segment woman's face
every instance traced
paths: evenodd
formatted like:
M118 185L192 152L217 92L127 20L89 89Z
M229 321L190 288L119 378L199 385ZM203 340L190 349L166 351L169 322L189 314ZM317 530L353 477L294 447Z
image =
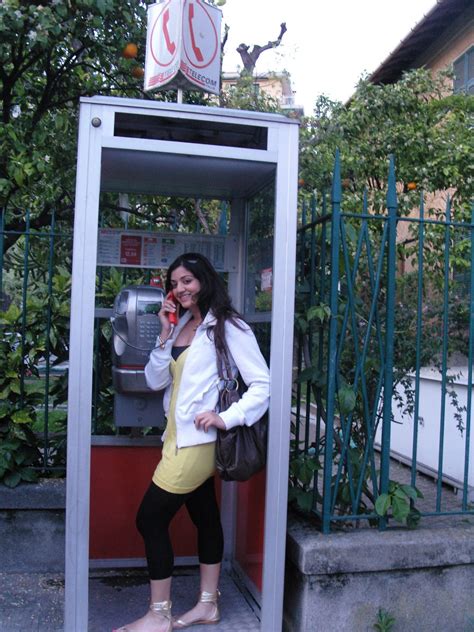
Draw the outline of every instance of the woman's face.
M179 266L172 272L170 281L173 294L184 309L188 309L196 305L197 305L198 297L201 287L201 285L197 278L188 270L183 266Z

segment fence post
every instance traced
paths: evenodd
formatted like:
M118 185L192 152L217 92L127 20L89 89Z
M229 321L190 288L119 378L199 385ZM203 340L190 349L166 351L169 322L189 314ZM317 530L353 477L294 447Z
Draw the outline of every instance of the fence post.
M54 265L55 231L56 227L55 222L55 209L52 210L49 237L48 278L48 298L46 318L46 333L45 360L46 364L45 369L44 411L44 429L43 433L44 443L43 464L45 469L47 468L50 453L49 436L49 401L50 379L50 364L51 360L50 347L50 333L52 325L52 308L53 286Z
M420 380L421 358L421 347L423 320L423 295L424 263L423 259L425 230L424 219L424 193L420 193L420 202L419 215L420 219L418 237L418 251L417 266L418 270L417 277L417 308L416 331L416 355L415 378L414 410L413 417L413 437L412 454L411 477L411 486L416 487L418 439L420 396Z
M464 471L463 484L462 511L466 511L468 507L468 480L470 461L471 422L473 371L472 367L474 359L474 203L471 210L470 239L470 244L471 248L470 253L470 284L469 337L468 360L468 379L465 435L466 433Z
M380 486L380 494L388 493L389 481L390 443L392 408L394 328L395 322L395 292L396 258L397 208L397 200L395 170L394 158L392 154L390 158L387 196L388 223L387 240L387 285L386 308L385 357L383 397L382 440ZM381 529L386 528L387 518L380 518L379 525Z
M25 388L25 363L24 359L26 354L25 352L26 336L27 310L28 277L29 275L29 251L30 229L30 212L28 208L26 211L25 224L25 239L24 244L23 267L22 296L21 332L21 351L23 360L20 365L20 408L22 408L24 404Z
M0 309L3 309L3 298L4 300L3 291L3 269L4 247L4 240L5 222L5 218L6 210L2 207L0 215Z
M331 494L333 438L333 429L335 406L337 371L337 323L339 276L339 257L341 186L340 159L339 150L336 150L331 199L332 205L331 236L331 270L330 293L330 309L331 313L329 327L328 356L327 399L327 410L325 442L323 489L322 526L323 533L329 533L331 517Z

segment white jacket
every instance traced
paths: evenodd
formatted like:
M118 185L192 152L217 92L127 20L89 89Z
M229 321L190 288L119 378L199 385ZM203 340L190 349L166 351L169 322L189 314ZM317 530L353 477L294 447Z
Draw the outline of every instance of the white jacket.
M216 437L216 430L213 426L206 432L195 427L194 420L196 415L201 412L215 410L218 400L218 387L219 379L217 370L215 344L208 336L208 328L214 326L216 319L210 311L197 330L186 357L180 384L175 413L178 448L212 442ZM235 375L239 372L248 389L238 401L233 403L227 410L219 414L228 429L240 425L251 425L260 419L267 410L269 402L269 371L252 331L246 323L240 321L241 329L226 320L225 331L226 342L231 355L230 362ZM153 391L165 389L164 400L164 411L168 413L171 393L172 379L170 368L172 345L180 330L192 316L188 311L180 320L174 332L173 337L167 340L163 349L158 347L151 352L149 360L145 367L145 376L147 384Z

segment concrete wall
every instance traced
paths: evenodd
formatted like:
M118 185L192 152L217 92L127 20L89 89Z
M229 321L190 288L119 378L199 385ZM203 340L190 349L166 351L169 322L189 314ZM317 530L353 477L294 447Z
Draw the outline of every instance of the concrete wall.
M65 506L65 480L45 480L37 484L22 484L13 489L0 485L0 571L5 572L64 572Z
M380 532L374 529L363 529L324 535L317 532L312 525L299 518L290 517L288 533L284 620L284 632L365 632L373 629L379 608L390 612L395 619L394 632L431 632L435 630L454 632L474 630L474 517L459 520L455 526L421 527L415 530L397 529Z

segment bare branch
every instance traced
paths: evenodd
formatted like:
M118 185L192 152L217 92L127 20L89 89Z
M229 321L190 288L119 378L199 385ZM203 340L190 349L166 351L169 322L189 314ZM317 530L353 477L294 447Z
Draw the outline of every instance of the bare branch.
M240 55L244 66L244 70L242 74L252 74L254 70L257 61L261 54L266 50L274 48L280 45L283 36L287 30L286 23L282 23L280 26L280 33L277 39L273 41L269 41L267 44L262 46L258 45L254 45L251 52L249 52L250 46L243 43L242 42L236 50Z
M224 29L224 36L221 45L221 55L225 54L224 53L224 49L228 39L228 35L230 28L227 24L225 24Z

